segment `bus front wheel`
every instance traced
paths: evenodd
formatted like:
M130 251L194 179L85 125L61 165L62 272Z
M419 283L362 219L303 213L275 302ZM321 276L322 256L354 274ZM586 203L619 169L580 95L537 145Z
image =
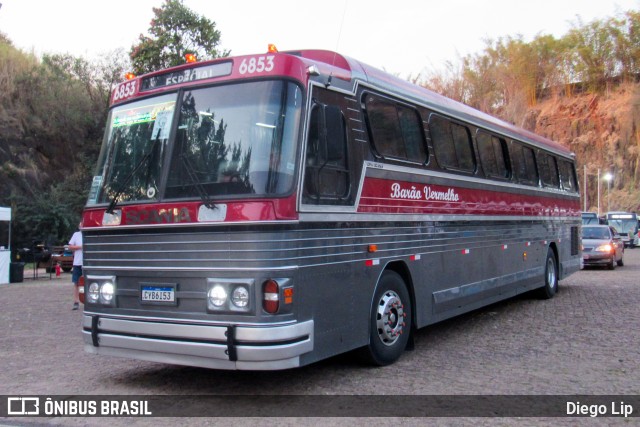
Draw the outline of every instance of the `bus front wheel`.
M410 296L405 283L399 274L393 271L387 270L382 275L377 285L372 304L370 316L370 331L369 344L362 349L362 357L369 363L379 366L389 365L397 360L405 349L411 332L412 317Z

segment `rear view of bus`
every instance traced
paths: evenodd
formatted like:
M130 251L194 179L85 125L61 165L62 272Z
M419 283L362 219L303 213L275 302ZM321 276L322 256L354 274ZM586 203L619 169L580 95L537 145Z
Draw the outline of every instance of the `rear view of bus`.
M306 50L225 58L158 71L122 83L114 90L103 144L83 218L85 291L83 334L86 352L218 369L270 370L297 367L355 349L372 364L385 365L397 360L409 344L414 330L522 293L534 291L543 298L554 297L560 280L580 268L580 209L574 157L565 147L339 54L325 51Z

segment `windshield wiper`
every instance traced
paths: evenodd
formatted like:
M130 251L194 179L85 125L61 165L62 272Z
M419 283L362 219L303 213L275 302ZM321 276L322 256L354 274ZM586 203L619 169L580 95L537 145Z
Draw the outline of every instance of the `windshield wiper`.
M213 202L210 196L196 175L190 162L184 153L180 153L180 158L186 170L188 176L190 180L195 188L198 195L203 202L206 207L212 210L218 208Z
M156 139L153 140L151 148L129 174L111 200L109 205L105 213L113 214L113 211L117 204L120 196L124 191L126 189L127 185L136 173L149 158L154 151L158 141L160 140L159 135L161 134L162 128L159 128L157 134Z

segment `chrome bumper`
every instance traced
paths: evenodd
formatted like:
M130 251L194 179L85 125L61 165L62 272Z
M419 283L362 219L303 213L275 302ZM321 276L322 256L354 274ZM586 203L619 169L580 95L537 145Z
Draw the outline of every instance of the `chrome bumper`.
M293 368L300 366L300 356L313 350L313 321L284 325L246 326L242 325L202 325L114 318L99 315L85 314L83 318L83 336L86 353L117 356L164 363L219 369L238 370L273 370Z

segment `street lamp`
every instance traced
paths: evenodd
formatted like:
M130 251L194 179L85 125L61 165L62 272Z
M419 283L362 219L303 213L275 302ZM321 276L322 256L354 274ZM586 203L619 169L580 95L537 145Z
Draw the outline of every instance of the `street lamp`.
M586 212L588 210L587 205L588 192L587 185L587 175L593 175L587 173L588 166L584 164L584 209L582 209ZM601 176L600 172L600 168L597 168L597 212L598 218L600 215L600 180ZM589 164L589 168L593 167Z
M613 179L613 175L609 172L608 172L604 174L603 179L608 182L607 183L607 212L611 211L610 210L610 188L611 180Z

